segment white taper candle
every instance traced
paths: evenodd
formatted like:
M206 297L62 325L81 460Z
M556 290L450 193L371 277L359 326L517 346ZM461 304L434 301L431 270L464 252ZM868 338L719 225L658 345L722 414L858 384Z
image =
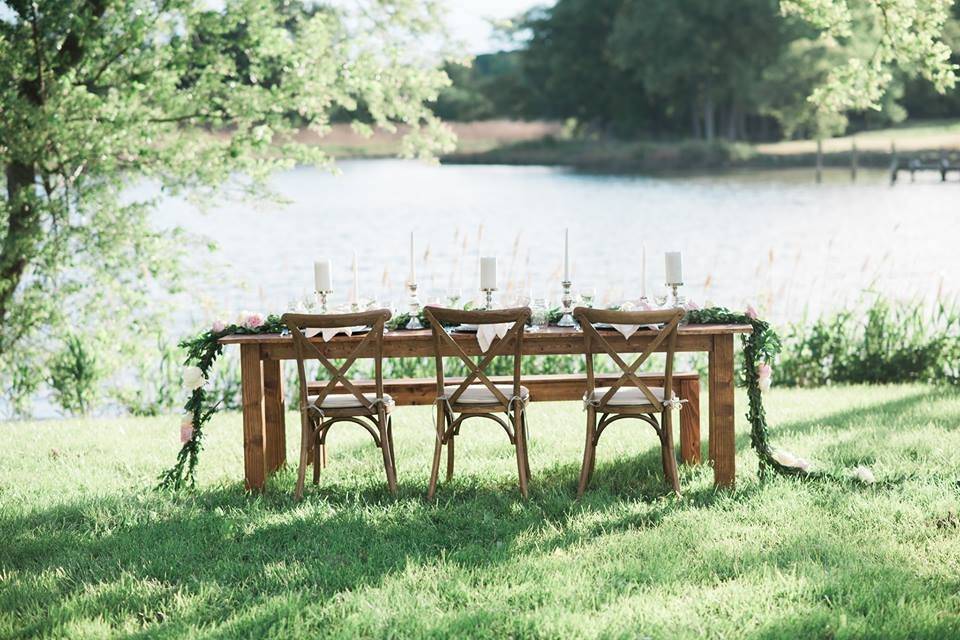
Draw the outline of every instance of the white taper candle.
M564 281L570 281L569 250L569 228L566 227L564 237Z
M481 257L480 266L480 286L481 290L497 290L497 257Z
M354 250L353 255L353 283L350 302L353 304L359 303L359 284L358 261L357 253Z
M314 262L315 271L315 290L319 292L324 291L328 292L332 291L331 262L329 259L323 259Z
M665 252L665 264L666 284L683 284L682 259L681 252L677 251Z

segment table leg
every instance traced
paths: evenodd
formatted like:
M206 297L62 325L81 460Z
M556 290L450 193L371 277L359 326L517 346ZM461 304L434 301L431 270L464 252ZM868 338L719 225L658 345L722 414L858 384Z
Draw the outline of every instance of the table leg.
M265 433L265 462L267 475L271 473L285 464L286 458L285 425L285 408L281 362L277 360L263 360L262 365L263 372Z
M256 344L243 344L240 351L243 425L244 462L246 486L248 490L255 491L262 490L266 476L264 395L263 372L260 356L260 346Z
M680 445L682 462L688 464L697 464L701 462L700 403L699 380L684 380L680 382L678 394L681 400L688 401L682 405L680 412Z
M709 448L714 467L715 487L732 487L735 482L735 448L734 363L733 335L727 334L714 336L709 358Z

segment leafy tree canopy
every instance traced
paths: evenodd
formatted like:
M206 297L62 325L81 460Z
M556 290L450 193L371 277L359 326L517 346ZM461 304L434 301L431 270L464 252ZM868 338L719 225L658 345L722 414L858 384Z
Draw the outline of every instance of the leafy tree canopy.
M0 382L9 398L26 398L40 385L48 354L76 346L67 326L116 355L127 336L136 334L139 309L162 287L175 286L183 242L174 234L157 232L147 221L151 202L132 201L124 194L129 185L146 179L173 193L187 191L204 200L215 192L261 192L267 174L296 163L323 165L330 160L320 151L297 141L302 126L324 135L333 113L357 113L357 129L408 127L406 154L427 156L450 145L451 136L426 105L449 81L437 65L444 51L423 51L423 42L445 43L435 2L418 0L360 0L348 3L282 0L15 0L0 4L0 158L4 168L6 197L0 204ZM84 358L85 372L95 368Z

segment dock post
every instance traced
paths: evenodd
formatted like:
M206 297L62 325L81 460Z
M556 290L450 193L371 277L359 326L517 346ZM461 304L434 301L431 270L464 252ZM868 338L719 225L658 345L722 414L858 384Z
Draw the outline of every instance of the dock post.
M817 141L816 162L816 171L815 180L817 184L822 183L822 169L823 165L822 148L822 139L818 136Z
M857 178L858 166L858 151L855 137L851 137L851 181L855 182Z
M891 155L890 178L890 184L892 185L896 183L898 175L899 164L896 149L895 142L891 140Z
M942 182L946 182L947 176L947 172L949 165L946 152L944 148L940 146L939 153L939 159L941 179Z

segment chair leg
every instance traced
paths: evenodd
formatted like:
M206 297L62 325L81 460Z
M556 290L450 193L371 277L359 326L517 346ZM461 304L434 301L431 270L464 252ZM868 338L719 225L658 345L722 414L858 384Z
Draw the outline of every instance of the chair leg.
M388 415L387 420L387 425L388 441L389 445L394 477L397 478L396 465L396 456L394 442L393 432L392 415Z
M391 494L395 496L397 492L396 480L389 438L387 419L385 412L381 411L379 417L380 446L382 453L387 480L388 488Z
M525 438L523 437L522 412L514 409L513 414L513 420L518 471L520 493L525 500L528 496L528 483L529 473L526 467L526 447Z
M453 433L451 433L448 438L447 445L447 458L446 481L448 482L452 480L454 469L455 443L455 437Z
M428 488L427 499L431 501L435 493L439 472L440 459L443 445L443 439L446 429L447 416L443 406L437 402L436 409L437 413L436 420L436 434L435 449L433 458L430 478Z
M596 413L594 408L591 406L587 408L587 416L586 433L583 459L577 495L578 500L583 494L588 484L595 456L595 447Z
M319 484L320 472L324 465L323 462L323 449L324 445L319 442L319 431L314 441L313 452L314 456L313 463L313 484L315 485Z
M298 500L302 499L305 481L307 464L309 463L309 444L314 435L312 427L308 424L304 424L302 428L300 460L298 470L298 477L295 490L295 499Z
M532 478L529 460L529 436L526 409L523 409L521 413L521 420L524 442L524 448L525 460L524 460L528 481Z
M672 411L668 408L663 412L661 420L661 444L663 468L666 481L672 488L676 495L680 496L680 490L677 466L672 433Z

